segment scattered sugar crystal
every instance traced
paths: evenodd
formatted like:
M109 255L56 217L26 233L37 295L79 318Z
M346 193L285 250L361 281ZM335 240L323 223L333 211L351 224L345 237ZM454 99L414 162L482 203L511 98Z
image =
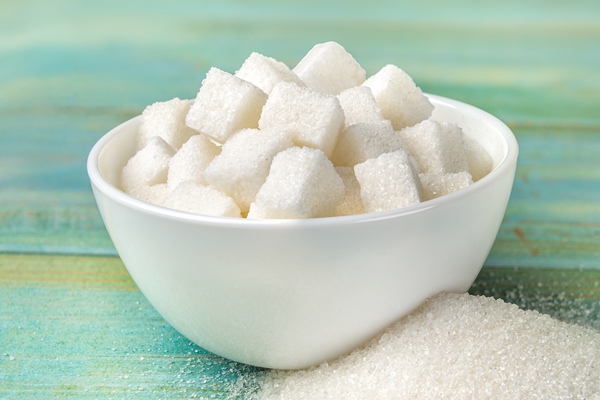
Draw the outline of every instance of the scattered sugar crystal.
M256 53L252 53L245 61L240 69L234 75L255 85L268 95L277 83L284 81L294 83L300 86L305 86L302 81L287 65L272 58Z
M298 64L293 71L308 87L320 92L335 95L339 94L346 89L360 85L365 81L366 72L352 56L339 44L335 42L325 42L327 43L318 44L313 47Z
M123 190L128 193L133 189L140 186L149 186L161 183L166 183L168 170L168 164L175 151L165 140L158 136L154 136L149 142L130 159L122 171L121 178L121 185Z
M364 213L364 208L360 194L360 186L354 172L353 168L349 167L334 167L344 184L345 190L343 200L338 206L336 212L336 216L355 215Z
M262 108L266 101L268 95L253 84L221 70L213 67L209 71L186 117L187 126L199 132L206 134L219 143L223 143L235 131L246 128L257 128Z
M163 183L150 186L140 186L132 189L128 194L142 201L156 205L162 206L166 197L168 193L168 189L167 184Z
M399 321L362 348L336 360L307 370L293 371L273 370L267 373L260 391L254 398L269 399L447 399L596 399L600 397L600 331L558 321L535 311L523 311L516 306L489 297L443 293L428 300L416 311Z
M361 188L361 196L366 213L399 208L419 203L423 197L421 184L417 174L407 153L401 149L393 152L383 154L374 159L370 159L354 167L355 174Z
M164 206L173 209L193 213L213 216L232 217L241 217L240 210L232 198L221 192L215 189L204 186L191 181L187 181L180 184L172 190L168 194L164 201Z
M258 128L265 130L276 128L282 128L295 133L294 142L299 146L307 146L320 149L329 157L334 148L340 133L344 126L344 114L337 97L317 92L311 89L283 81L274 87L263 109Z
M374 122L381 121L383 118L382 111L374 97L370 88L366 86L357 86L345 90L337 96L344 112L346 126L363 122Z
M489 153L478 143L473 139L463 134L464 149L467 161L469 171L472 176L474 183L489 173L492 169L493 161Z
M424 200L429 200L440 197L466 187L473 183L472 177L468 172L464 171L465 172L453 173L421 173L419 176L423 189Z
M233 198L244 213L248 211L250 205L254 200L259 190L266 180L274 155L294 145L289 132L279 129L268 130L264 131L256 129L246 129L236 133L223 145L221 153L210 163L205 172L205 177L211 186L227 194Z
M384 153L392 152L401 149L406 149L399 134L394 130L390 121L386 120L382 120L377 122L358 123L347 127L340 135L336 147L332 153L331 160L335 166L347 166L352 167L371 158L375 158Z
M382 111L384 118L389 119L396 130L414 125L430 117L433 110L433 106L428 99L415 84L410 76L399 68L393 65L387 65L374 75L365 81L363 85L370 88Z
M414 156L424 173L434 172L453 173L468 171L468 166L463 143L464 136L460 127L453 123L438 122L431 120L426 120L414 126L403 129L399 133L406 146L410 154Z
M281 152L274 157L268 177L258 193L255 201L251 206L247 218L309 218L335 216L336 209L343 199L345 191L344 184L331 163L321 150L305 147L292 147Z
M145 108L143 112L138 133L138 149L144 148L151 138L158 135L176 150L192 136L197 133L186 126L185 119L191 104L191 100L182 100L175 98L165 102L157 102Z
M204 177L204 171L209 163L220 153L221 148L213 143L208 137L203 134L198 134L191 137L177 152L169 162L169 166L167 182L168 186L171 190L184 181L192 181L204 185L208 183Z

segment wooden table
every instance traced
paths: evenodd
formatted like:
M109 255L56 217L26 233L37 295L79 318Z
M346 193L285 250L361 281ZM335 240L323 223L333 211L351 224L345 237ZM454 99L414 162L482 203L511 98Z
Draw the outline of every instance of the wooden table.
M85 168L86 155L96 140L115 125L139 113L146 105L175 97L193 98L210 65L233 73L253 50L293 65L316 43L334 39L346 47L371 75L388 62L404 68L425 91L465 101L495 114L514 130L521 148L514 190L495 245L471 292L503 298L524 308L540 310L561 319L600 329L600 7L595 0L563 2L476 2L341 1L294 4L263 0L255 3L178 1L156 4L144 1L112 2L44 1L0 2L0 398L92 397L205 398L242 397L256 389L262 370L223 360L190 343L175 331L150 306L124 269L104 228L93 199Z

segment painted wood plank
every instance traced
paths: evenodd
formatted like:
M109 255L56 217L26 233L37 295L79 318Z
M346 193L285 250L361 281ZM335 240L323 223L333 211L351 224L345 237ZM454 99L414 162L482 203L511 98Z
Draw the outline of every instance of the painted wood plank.
M506 302L516 304L522 309L535 310L566 322L588 326L600 330L600 270L570 269L564 269L485 267L480 273L469 292L474 295L482 295L502 299Z
M557 128L516 124L514 128L521 146L520 161L512 197L497 239L486 265L573 268L600 268L600 157L600 130L589 129ZM88 185L84 168L85 152L80 150L80 163L69 169L58 168L59 172L49 172L42 160L35 167L47 174L46 178L25 168L22 176L17 172L4 176L4 190L0 189L0 251L17 252L41 252L71 254L94 254L115 255L116 253L100 219ZM60 174L69 175L78 182L72 185L67 182L61 187ZM117 119L112 115L106 119ZM44 189L44 178L48 182ZM86 144L91 147L92 139Z
M83 3L75 0L0 2L0 397L183 398L241 398L258 387L262 371L223 360L190 343L165 323L139 292L117 257L103 257L116 254L95 207L85 172L85 158L93 142L112 127L138 113L149 103L174 97L192 98L208 68L214 65L233 73L253 50L294 65L313 44L327 40L339 40L371 74L389 62L405 68L425 91L463 100L491 112L509 124L520 142L521 152L513 196L493 249L470 293L500 297L523 308L540 310L560 319L600 328L600 157L600 50L600 4L595 0L578 0L567 3L541 1L482 3L474 0L409 2L392 0L286 3L263 0L250 3L228 0L220 2L177 1L159 4L140 1Z
M259 51L294 65L315 42L332 39L342 42L371 74L388 62L396 63L412 74L424 90L464 100L496 114L513 128L522 146L515 191L503 225L487 265L599 268L597 225L599 188L598 173L600 78L596 72L600 66L598 8L594 1L577 1L565 7L536 2L524 4L510 2L482 7L471 1L442 4L412 4L386 1L366 7L358 2L344 2L344 7L316 3L306 6L279 6L267 1L250 6L237 2L210 4L179 2L164 6L150 6L136 2L82 8L76 1L57 1L51 6L35 1L25 8L8 1L1 4L0 55L4 63L0 71L0 251L93 254L115 254L93 204L85 171L85 158L92 143L110 128L141 111L145 105L177 96L192 98L208 68L214 65L233 72L251 51Z
M103 257L11 254L0 257L0 398L17 398L69 396L99 398L143 397L148 398L242 398L258 389L264 371L232 362L213 355L188 341L167 324L140 293L118 257ZM471 290L472 294L492 296L518 305L523 308L537 310L568 322L573 322L600 329L600 271L582 270L487 268L482 271Z
M181 336L163 320L141 294L118 258L112 257L41 256L36 255L0 255L0 398L16 398L72 396L98 398L120 398L143 395L148 398L235 398L256 389L262 371L258 369L235 363L210 354Z

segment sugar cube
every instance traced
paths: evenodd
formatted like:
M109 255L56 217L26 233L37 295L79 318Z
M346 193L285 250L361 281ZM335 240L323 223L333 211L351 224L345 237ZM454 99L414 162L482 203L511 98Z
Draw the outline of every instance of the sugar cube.
M414 125L430 117L433 110L433 106L428 99L415 84L411 77L405 72L399 68L393 65L387 65L378 72L366 80L363 85L370 88L382 111L384 118L389 119L396 130Z
M221 148L213 143L208 137L203 134L198 134L191 137L177 152L172 158L169 163L167 182L169 189L171 190L182 182L190 180L202 184L208 184L204 176L204 171L213 158L220 153Z
M214 158L205 170L205 177L211 186L229 195L236 201L242 212L247 212L256 195L266 179L274 156L278 153L294 145L289 132L280 129L276 129L264 131L256 129L246 129L237 132L223 145L221 154Z
M305 147L291 147L281 152L274 157L268 177L256 196L255 202L251 204L248 218L309 218L335 216L336 209L343 199L345 191L344 183L329 160L321 150Z
M293 70L308 87L319 92L336 95L346 89L360 85L365 81L366 76L366 72L352 56L339 44L335 42L327 42L314 46L297 65Z
M414 156L424 173L434 172L455 173L469 170L463 144L463 133L459 126L453 123L439 122L431 120L426 120L414 126L403 129L399 133L406 146L410 154Z
M225 194L215 189L201 185L191 181L187 181L180 184L168 193L164 201L164 206L173 209L192 213L215 216L230 217L241 217L240 211L234 200Z
M239 78L243 79L255 85L267 94L270 94L274 86L281 81L291 82L303 87L305 85L302 81L287 65L272 58L256 53L252 53L245 61L235 75Z
M140 150L128 161L121 174L121 185L124 191L128 193L135 188L141 186L149 186L167 182L168 164L175 151L165 140L158 136L154 136L149 141L145 147Z
M168 193L168 188L166 183L161 183L150 186L139 186L132 189L129 193L131 196L136 198L142 201L156 205L162 206L166 197Z
M355 215L364 213L364 208L360 193L360 186L358 181L355 176L354 169L350 167L335 167L336 171L342 180L345 188L344 197L342 201L338 206L336 210L336 216Z
M194 101L175 99L153 104L144 110L138 135L138 151L122 170L121 188L140 200L193 212L252 218L306 218L356 214L400 207L435 198L467 186L491 172L493 160L482 145L463 133L457 124L431 120L433 105L404 71L393 65L388 65L366 80L365 69L337 42L325 42L314 46L293 70L283 63L258 53L251 53L234 75L216 68L210 68ZM214 206L206 204L216 198Z
M463 172L453 173L442 173L438 172L430 173L421 173L419 176L423 189L424 201L434 199L446 195L455 191L466 187L473 183L471 175L468 172L464 171Z
M177 150L193 135L198 133L186 126L185 119L191 104L191 100L182 100L175 98L165 102L157 102L145 108L142 113L141 122L138 133L138 150L144 147L152 137L158 136L165 140L172 147Z
M259 124L259 129L266 130L277 128L285 129L295 133L294 142L299 146L307 146L321 149L327 156L331 155L340 133L344 126L344 114L338 99L334 96L320 93L306 87L301 87L292 83L282 82L274 87L263 109Z
M361 196L366 213L394 209L420 203L423 197L421 184L419 178L414 169L407 153L401 149L390 153L385 153L374 159L370 159L354 167L355 174L361 188Z
M383 120L382 112L370 88L366 86L356 86L343 91L337 96L344 112L346 126L363 122L377 122Z
M331 156L331 160L335 166L345 166L352 167L371 158L375 158L382 154L405 148L398 132L394 131L390 121L386 120L382 120L378 122L360 123L349 126L341 133L336 146Z
M232 133L240 129L257 127L262 108L267 99L267 94L253 84L219 69L213 67L209 71L186 117L187 126L199 132L206 134L219 143L224 143Z

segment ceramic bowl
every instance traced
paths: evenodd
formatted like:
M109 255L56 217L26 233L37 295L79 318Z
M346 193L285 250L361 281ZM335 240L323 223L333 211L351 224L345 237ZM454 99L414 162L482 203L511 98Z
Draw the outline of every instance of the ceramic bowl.
M88 169L94 194L105 225L121 259L141 291L168 323L196 344L218 355L237 361L262 367L292 369L315 365L347 353L417 307L427 298L441 291L466 292L476 278L492 246L504 215L514 179L518 149L516 139L507 126L490 114L461 102L430 95L434 108L433 119L457 122L466 134L481 144L493 158L493 171L469 187L439 198L401 209L352 216L301 220L251 220L197 215L159 207L130 197L119 189L120 171L135 151L135 137L141 117L134 118L113 129L98 141L89 154Z

